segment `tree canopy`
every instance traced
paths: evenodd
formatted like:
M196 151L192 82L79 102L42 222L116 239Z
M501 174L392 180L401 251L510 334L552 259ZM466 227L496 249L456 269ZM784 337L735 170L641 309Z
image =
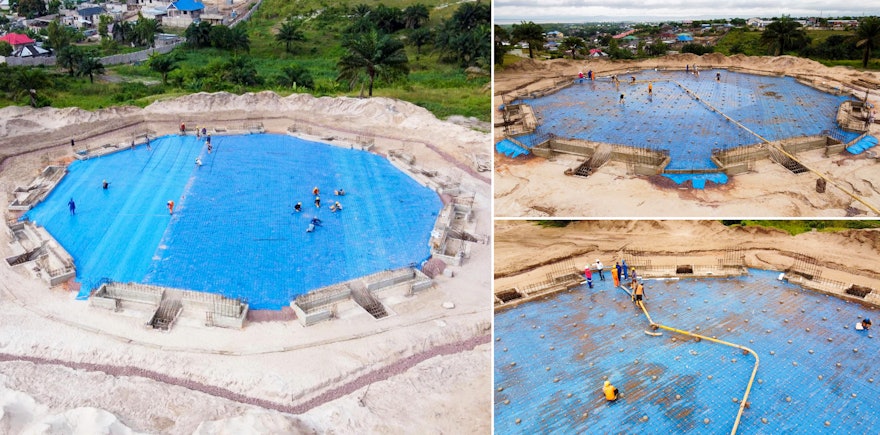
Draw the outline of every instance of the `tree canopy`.
M801 24L787 16L783 17L767 25L761 36L761 42L768 48L768 52L772 55L779 55L791 50L797 50L802 48L809 44L809 40L807 35Z

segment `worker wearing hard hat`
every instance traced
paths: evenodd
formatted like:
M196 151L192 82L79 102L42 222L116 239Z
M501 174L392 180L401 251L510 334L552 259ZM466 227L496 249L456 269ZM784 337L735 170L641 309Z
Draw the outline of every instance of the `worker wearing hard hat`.
M618 399L619 395L619 390L615 387L607 380L604 383L603 391L607 401L614 401Z

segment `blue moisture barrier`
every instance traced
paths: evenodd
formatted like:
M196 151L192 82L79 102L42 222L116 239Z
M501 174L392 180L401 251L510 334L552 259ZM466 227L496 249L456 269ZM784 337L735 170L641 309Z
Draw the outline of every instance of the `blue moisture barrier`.
M872 136L867 135L855 143L845 149L852 154L859 154L877 145L878 139Z
M599 281L594 274L594 290L584 286L495 313L494 415L496 433L674 433L729 434L754 365L754 357L734 348L661 330L662 337L648 336L649 323L624 291L612 287L611 280ZM874 433L880 425L880 404L875 399L880 393L880 367L875 362L880 343L875 331L858 331L853 328L862 315L877 321L877 310L809 291L776 280L778 272L750 270L748 276L719 279L692 279L677 281L646 281L646 306L655 322L746 346L759 353L760 365L737 433ZM618 401L607 403L601 390L605 376L623 395Z
M284 136L264 135L213 137L213 153L207 153L206 143L191 136L168 136L152 141L152 151L143 148L70 164L69 173L45 201L26 214L28 218L45 227L74 257L83 297L104 277L117 281L136 282L209 292L248 300L253 309L281 309L296 296L321 287L365 275L418 262L430 254L428 240L441 203L438 196L392 166L388 161L374 154ZM314 206L313 187L320 187L321 208ZM305 232L314 217L323 221L312 233ZM69 215L67 203L71 197L76 201L76 216ZM337 200L344 206L341 212L331 213L328 207ZM177 204L171 217L166 204L169 199ZM294 203L302 202L302 213L294 212ZM345 189L345 196L334 196L334 189ZM109 189L102 190L101 180L110 181ZM204 164L196 167L197 156Z
M763 142L755 134L771 141L792 137L826 133L836 137L848 137L836 124L837 108L847 98L827 94L799 83L791 77L768 77L718 70L700 71L699 78L691 72L647 70L618 77L622 81L618 87L608 80L589 81L575 84L552 94L524 101L534 109L539 124L534 137L546 137L551 133L560 137L582 139L668 151L671 159L668 169L704 169L717 167L710 159L712 151ZM754 134L728 120L709 106L722 112L751 130ZM532 147L525 136L520 141ZM650 95L647 81L653 81ZM637 83L631 84L631 76L636 77ZM716 73L721 73L721 81L716 80Z
M727 174L721 173L712 173L710 174L664 174L662 175L674 181L675 183L680 185L687 181L691 181L692 187L696 189L704 189L707 181L717 184L725 184L728 180Z
M508 139L504 139L496 144L496 151L509 157L515 158L521 155L526 155L530 153L529 150L523 148Z

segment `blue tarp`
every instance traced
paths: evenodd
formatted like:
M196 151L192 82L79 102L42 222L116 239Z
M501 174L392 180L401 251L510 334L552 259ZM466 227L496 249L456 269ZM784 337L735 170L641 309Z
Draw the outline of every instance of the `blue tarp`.
M588 81L536 99L525 100L535 111L539 127L534 134L516 138L528 147L551 134L566 138L582 139L668 151L671 159L668 169L704 169L717 167L711 160L712 151L760 143L761 139L712 110L711 106L736 120L753 132L771 141L797 136L816 135L829 132L836 137L853 138L835 124L838 106L847 98L828 94L798 83L794 78L758 76L721 70L701 70L700 77L681 71L660 71L646 70L633 74L639 83L630 84L629 76L622 77L619 87L607 80ZM698 100L672 81L677 81L696 95ZM646 81L653 81L653 92L649 95ZM624 94L624 104L620 104L620 95ZM721 73L721 81L716 80L716 73Z
M496 433L688 433L729 434L744 392L754 364L754 358L737 349L664 331L659 338L645 334L650 324L622 290L613 288L608 273L604 282L594 273L594 290L584 286L498 312L494 324L494 416ZM873 362L880 349L876 331L855 331L854 326L861 315L877 319L875 309L815 293L775 279L779 272L750 270L748 276L719 279L690 279L678 281L647 281L646 304L655 322L747 346L759 354L760 365L739 430L743 433L873 433L880 425L880 406L874 398L880 394L880 367ZM601 393L605 376L624 396L616 402L607 403Z
M712 173L710 174L664 174L662 175L672 180L679 185L687 181L691 181L693 189L704 189L706 182L711 182L717 184L725 184L728 180L727 174L721 173Z
M138 282L216 293L248 300L254 309L280 309L299 294L338 282L420 261L429 255L428 239L441 204L438 196L392 166L387 160L374 154L278 135L213 137L214 152L208 155L204 142L192 137L169 136L152 141L152 152L142 148L70 164L69 173L47 199L26 215L44 227L73 255L84 296L105 276L115 281ZM311 190L318 185L323 206L316 208ZM305 230L314 216L323 222L312 234ZM77 202L76 216L69 216L66 204L71 197ZM344 211L331 214L329 206L338 199ZM171 217L165 203L171 199L177 204ZM302 202L304 212L293 212L295 202ZM345 189L346 196L334 196L333 189ZM111 182L108 191L101 188L103 178ZM195 158L200 157L204 166L196 167Z
M864 137L855 143L846 148L847 151L853 154L859 154L877 145L879 139L869 135Z
M521 155L528 155L530 152L526 149L509 140L510 139L504 139L496 144L496 151L509 157L517 157Z

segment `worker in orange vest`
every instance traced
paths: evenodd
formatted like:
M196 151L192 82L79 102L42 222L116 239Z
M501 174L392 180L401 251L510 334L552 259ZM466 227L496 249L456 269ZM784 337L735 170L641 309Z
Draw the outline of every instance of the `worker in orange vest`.
M175 205L173 200L169 200L167 204L167 205L169 212L170 215L173 215L174 205Z
M619 395L619 390L615 387L607 380L604 383L603 391L607 401L614 401L618 399Z

